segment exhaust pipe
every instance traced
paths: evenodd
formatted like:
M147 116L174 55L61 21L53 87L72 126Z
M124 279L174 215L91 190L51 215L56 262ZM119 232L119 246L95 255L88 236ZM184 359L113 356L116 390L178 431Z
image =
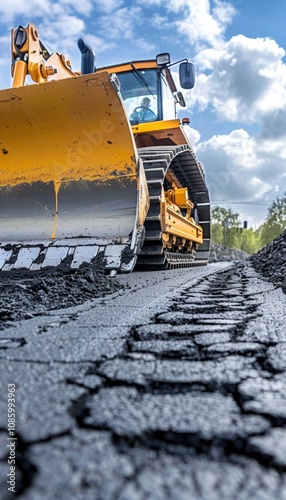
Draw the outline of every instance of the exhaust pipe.
M82 55L81 64L81 74L89 74L94 72L95 70L94 64L95 54L92 48L87 45L82 39L78 39L78 43L79 51L80 49Z

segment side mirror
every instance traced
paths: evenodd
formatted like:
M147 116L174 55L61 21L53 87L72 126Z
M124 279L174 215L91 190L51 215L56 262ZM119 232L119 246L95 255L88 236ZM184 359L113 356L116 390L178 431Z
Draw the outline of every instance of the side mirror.
M180 83L181 87L185 89L191 89L194 87L195 83L195 71L194 66L192 63L188 62L182 62L179 67L179 71Z

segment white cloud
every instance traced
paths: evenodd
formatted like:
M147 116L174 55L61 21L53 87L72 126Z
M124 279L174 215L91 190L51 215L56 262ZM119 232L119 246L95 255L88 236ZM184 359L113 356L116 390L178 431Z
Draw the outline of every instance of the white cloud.
M84 16L89 16L91 13L93 9L93 1L91 0L60 0L59 4L63 7L67 8L68 10L73 11ZM105 0L106 4L107 0Z
M257 139L263 142L266 141L272 141L272 144L276 146L277 140L279 145L280 139L284 137L284 141L286 144L286 108L282 108L278 109L275 109L269 113L265 113L262 120L261 128L257 136Z
M249 39L241 34L230 39L221 50L209 49L201 51L196 58L197 67L201 73L197 78L196 87L190 97L192 101L198 103L203 110L210 105L217 115L219 119L244 123L259 122L264 115L286 106L286 67L282 60L286 52L274 40L266 38Z
M117 40L126 39L133 39L135 36L135 28L136 24L141 22L142 18L142 11L140 7L133 7L129 8L126 7L115 10L112 14L112 16L103 16L99 19L100 31L106 34L106 29L108 34L108 38L112 40L119 39Z
M106 13L110 13L120 8L124 5L124 0L94 0L94 3L99 11ZM74 0L77 1L79 0Z
M156 49L155 45L151 43L147 40L143 38L136 38L136 40L134 40L134 44L139 48L142 54L150 52L154 52Z
M24 19L35 20L48 17L50 23L52 24L54 19L58 13L63 14L67 14L72 12L76 12L82 15L86 16L91 13L93 6L92 0L81 0L80 2L77 0L62 0L55 2L52 0L29 0L28 2L25 0L11 0L8 2L1 2L0 8L1 24L6 22L9 24L13 23L14 19L21 17Z
M85 28L85 24L83 20L78 17L69 15L62 15L56 19L53 23L50 23L46 20L39 24L39 28L40 38L42 36L51 43L61 40L66 45L74 42L74 38L80 35L84 32ZM65 37L64 35L66 31L68 25L69 37Z
M231 21L235 13L235 10L231 4L224 2L216 1L216 7L212 9L209 0L194 0L191 2L179 2L184 3L188 6L188 11L186 16L184 19L176 21L176 26L179 32L185 35L187 40L189 43L198 45L199 47L209 45L213 47L218 47L224 42L224 34L227 26Z
M251 137L244 129L233 130L229 135L218 135L214 136L208 140L198 143L196 147L196 152L199 158L205 166L209 186L212 199L223 201L229 200L238 201L269 201L275 198L279 189L282 194L286 187L286 178L281 184L281 178L285 169L281 156L281 146L273 148L273 142L265 143L258 142L255 137Z
M229 2L227 2L219 0L213 0L215 1L215 5L212 12L214 17L217 21L220 26L222 31L225 31L226 27L231 23L234 16L237 12L234 7L234 3L233 1Z
M211 109L216 117L223 122L253 123L260 127L259 133L252 136L242 128L234 130L227 135L217 134L207 140L197 143L196 152L205 167L212 200L219 204L229 202L242 202L246 205L233 205L234 210L239 207L239 213L254 225L262 222L266 215L266 203L270 204L278 195L282 195L286 190L285 162L286 158L286 67L282 60L286 52L273 40L266 38L250 39L240 34L227 42L224 47L219 49L207 49L198 54L196 62L198 73L195 89L189 95L192 109L196 102L202 110ZM257 212L255 217L248 214L254 211L254 206Z
M160 30L165 27L168 27L169 25L169 20L167 16L163 16L157 13L153 13L150 19L151 25Z
M25 16L25 18L32 17L38 17L42 15L48 15L51 11L52 3L48 0L30 0L28 3L24 0L20 0L14 1L12 0L8 2L1 2L0 7L1 22L3 23L7 22L8 24L13 23L15 17L20 16Z
M242 35L238 35L225 42L223 46L216 45L198 52L195 60L197 76L195 89L187 93L186 100L192 113L199 106L199 113L203 110L212 111L219 131L220 123L233 122L241 126L227 135L219 134L197 143L195 147L197 155L205 167L212 200L223 203L241 202L247 205L237 205L241 214L253 224L261 223L266 215L266 203L271 203L278 195L282 195L286 190L285 162L286 158L286 66L283 61L285 50L277 44L275 40L267 38L250 39ZM241 127L245 124L257 124L260 129L258 134L252 136ZM253 211L255 202L256 216L246 215Z
M183 130L193 148L199 143L201 135L198 130L195 129L190 127L191 126L185 126Z
M169 21L169 28L174 27L181 36L184 36L186 42L192 45L195 45L197 49L208 46L215 47L221 46L224 40L224 35L227 27L231 22L234 16L237 12L232 3L220 0L216 0L212 3L208 0L174 0L168 3L162 0L145 0L144 5L163 7L167 10L167 12L172 14L172 20Z

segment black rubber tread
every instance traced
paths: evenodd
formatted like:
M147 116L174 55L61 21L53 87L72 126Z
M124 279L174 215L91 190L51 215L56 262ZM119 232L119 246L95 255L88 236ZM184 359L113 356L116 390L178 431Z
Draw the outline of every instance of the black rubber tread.
M144 243L140 254L137 260L137 268L165 269L179 267L185 267L197 265L206 265L208 261L210 230L210 206L208 189L202 168L199 163L192 149L186 143L186 145L144 148L139 148L138 153L143 162L150 196L150 205L145 224L146 233ZM206 239L200 247L195 258L194 253L184 253L164 251L163 246L161 226L160 202L163 184L167 171L176 180L176 184L182 187L187 187L189 192L190 197L197 207L202 220L202 225Z

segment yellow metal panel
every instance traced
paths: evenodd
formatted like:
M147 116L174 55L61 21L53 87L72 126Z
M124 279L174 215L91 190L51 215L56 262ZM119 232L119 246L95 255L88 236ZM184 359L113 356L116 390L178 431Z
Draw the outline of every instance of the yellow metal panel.
M188 207L188 203L187 205L188 199L188 192L187 188L178 188L174 190L174 203L181 208L185 208Z
M180 120L178 119L174 119L172 120L166 120L143 123L140 123L136 125L133 125L132 128L134 134L146 133L150 133L160 131L165 131L180 128Z
M166 212L165 225L162 231L168 234L173 234L179 237L184 238L188 241L193 241L197 243L203 243L203 234L202 227L187 219L175 211L169 206L167 204L166 208Z
M136 168L135 149L129 123L122 108L118 95L112 86L107 73L88 75L14 89L2 90L0 96L0 179L0 186L15 185L25 182L29 183L41 180L45 182L54 181L58 182L79 179L93 180L97 179L101 181L113 178L123 178L136 177Z
M132 130L134 134L136 140L140 140L138 141L139 147L145 146L139 142L144 140L145 135L155 139L157 146L162 140L162 145L166 145L166 139L171 144L179 145L182 144L188 144L188 141L180 124L180 120L175 119L173 120L166 120L142 123L137 124L132 126Z
M72 237L84 236L95 237L126 237L136 228L138 209L137 158L133 135L118 94L111 84L109 74L105 72L0 91L0 237L1 241Z

